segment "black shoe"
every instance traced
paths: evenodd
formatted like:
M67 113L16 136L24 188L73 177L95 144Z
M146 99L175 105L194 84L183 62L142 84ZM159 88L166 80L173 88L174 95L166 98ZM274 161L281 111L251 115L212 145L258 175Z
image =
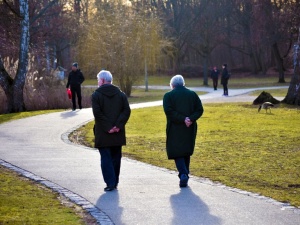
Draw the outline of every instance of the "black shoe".
M105 186L104 191L112 191L116 189L115 187L106 187Z
M187 175L186 174L182 174L180 177L180 181L179 186L182 187L187 187L188 179L189 179Z

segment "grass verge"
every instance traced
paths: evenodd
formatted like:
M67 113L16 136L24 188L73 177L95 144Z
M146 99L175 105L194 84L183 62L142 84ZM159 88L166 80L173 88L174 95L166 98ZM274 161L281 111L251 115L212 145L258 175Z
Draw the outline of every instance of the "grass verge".
M58 109L59 110L48 110L32 111L22 112L6 114L0 114L0 124L6 122L10 121L24 118L33 116L45 114L50 113L63 111Z
M0 224L46 224L81 225L86 224L82 217L85 217L83 210L79 207L71 203L57 194L54 193L50 190L42 186L36 184L29 180L19 176L18 174L0 166Z
M246 103L232 103L230 104L205 104L203 117L198 122L198 131L195 152L191 160L191 173L196 176L203 177L234 187L268 196L283 202L288 202L295 206L300 206L300 145L299 132L300 122L299 118L300 114L299 108L290 108L283 106L272 109L272 114L258 113L257 107ZM123 148L124 155L144 162L174 170L176 169L173 161L167 160L165 150L165 117L162 107L153 107L133 110L127 126L127 146ZM92 146L94 137L92 131L93 121L80 129L81 135L85 135L85 140Z

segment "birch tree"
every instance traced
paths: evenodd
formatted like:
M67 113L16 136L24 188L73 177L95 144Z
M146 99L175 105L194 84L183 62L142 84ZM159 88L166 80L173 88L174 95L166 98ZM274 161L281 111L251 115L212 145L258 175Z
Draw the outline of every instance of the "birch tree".
M6 69L4 65L4 55L2 51L0 53L0 84L6 96L7 100L7 113L26 111L26 107L24 103L24 98L23 91L25 84L26 78L28 71L28 62L30 42L30 23L34 22L38 19L51 7L59 1L56 0L49 1L47 5L36 15L30 19L29 4L29 0L21 0L13 2L9 2L5 0L3 0L4 3L11 12L13 14L19 19L20 23L19 27L20 31L20 36L18 42L19 48L19 52L17 58L17 68L15 76ZM8 33L14 33L16 37L18 32L6 30L4 31ZM14 43L12 44L17 44L17 38ZM11 46L12 50L15 46ZM13 4L18 2L18 9L17 4ZM6 51L10 51L7 48Z

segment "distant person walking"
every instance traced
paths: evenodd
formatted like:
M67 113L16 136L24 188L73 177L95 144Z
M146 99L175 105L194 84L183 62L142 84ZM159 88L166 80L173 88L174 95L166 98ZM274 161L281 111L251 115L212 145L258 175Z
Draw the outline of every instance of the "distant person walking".
M172 90L164 95L163 104L164 111L167 119L166 132L166 147L168 159L174 159L179 174L178 175L180 180L179 185L181 187L187 187L189 177L190 157L194 153L194 149L197 131L197 125L196 121L203 115L203 107L200 99L196 93L185 87L184 79L181 75L177 75L171 78L170 85Z
M222 67L223 68L221 78L221 83L223 86L223 96L228 96L228 81L230 77L227 67L227 64L223 64Z
M81 85L84 81L85 79L82 73L78 67L78 63L76 62L72 64L72 71L69 73L68 80L66 87L68 89L70 85L70 89L72 94L72 110L75 111L76 109L76 97L77 95L79 109L82 109L82 102L81 89Z
M218 67L214 66L211 72L211 79L213 80L213 84L214 90L217 90L218 82L218 80L220 72L217 68Z
M97 74L98 84L98 88L92 95L92 108L95 120L94 132L95 138L95 148L98 148L101 156L101 168L103 177L106 184L105 191L112 191L117 188L119 181L120 168L121 166L122 146L126 145L125 126L130 116L131 111L129 105L126 95L116 86L112 84L113 79L112 75L109 71L103 70Z

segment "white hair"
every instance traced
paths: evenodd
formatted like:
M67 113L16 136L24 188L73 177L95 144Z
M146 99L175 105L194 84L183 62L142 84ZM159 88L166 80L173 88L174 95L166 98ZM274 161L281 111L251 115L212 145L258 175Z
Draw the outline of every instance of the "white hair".
M98 79L103 79L107 82L113 83L112 82L113 78L111 72L106 70L101 70L97 75L97 79L100 80Z
M185 86L185 82L183 76L181 75L176 75L172 77L170 81L170 83L171 89L172 87Z

